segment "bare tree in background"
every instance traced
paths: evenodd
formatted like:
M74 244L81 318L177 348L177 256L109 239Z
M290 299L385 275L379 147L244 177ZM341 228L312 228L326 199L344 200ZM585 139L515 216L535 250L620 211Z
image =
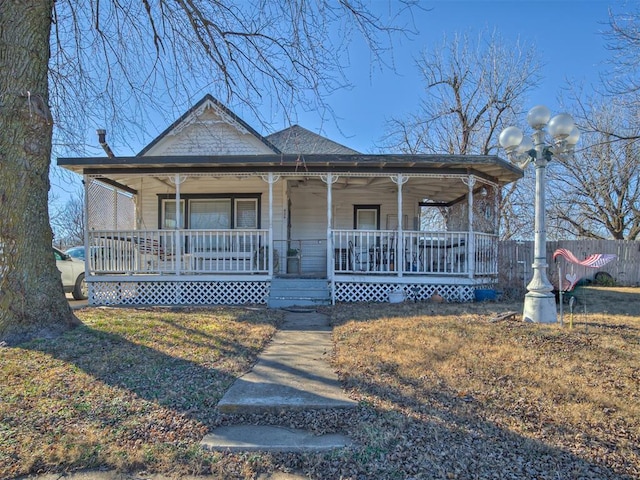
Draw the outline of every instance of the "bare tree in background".
M615 15L610 14L609 29L604 36L612 56L609 62L611 68L600 87L593 87L588 93L583 90L574 89L572 107L582 135L581 148L571 162L560 162L559 168L554 167L549 170L549 229L553 236L604 239L619 239L638 240L640 233L640 160L640 83L638 75L640 71L640 10Z
M476 40L464 35L455 35L452 39L445 38L443 44L424 51L417 61L417 66L422 75L425 87L425 95L420 104L418 111L405 118L391 120L388 124L388 131L384 146L408 153L484 154L496 153L497 138L504 125L514 122L529 91L537 85L541 77L541 66L536 59L535 49L529 46L508 43L494 33L483 33ZM519 182L503 190L501 198L501 233L504 238L510 238L519 234L524 227L533 224L526 221L531 215L531 202L524 202L522 189Z
M574 93L581 118L581 128L588 132L599 132L605 136L607 141L615 142L640 141L639 131L628 127L625 122L638 123L640 118L640 10L615 15L610 13L609 25L610 29L604 33L607 48L613 53L608 63L611 68L603 77L601 86L594 87L595 94L584 95L584 92ZM620 122L611 122L608 115L600 116L597 111L601 106L606 108L608 103L615 108L617 115L624 119Z
M121 2L59 0L55 3L51 79L51 102L65 122L56 139L62 145L72 145L79 132L99 125L108 128L113 143L126 142L134 125L140 136L149 122L174 120L206 92L212 94L229 106L247 108L261 121L268 123L274 118L265 118L259 113L267 105L275 116L294 117L297 110L331 112L324 100L328 94L349 84L343 72L348 62L347 52L351 41L364 42L369 46L373 65L384 67L393 35L408 32L408 25L397 25L400 15L416 1L390 2L386 18L378 17L368 9L364 0L322 0L311 2L303 0L194 0L186 2L180 0Z
M549 217L551 226L559 236L600 239L637 240L640 234L640 142L633 139L640 138L640 125L630 111L624 97L603 99L587 108L581 103L583 118L576 118L580 124L593 126L590 130L583 129L581 141L583 148L569 161L558 160L559 165L549 170Z
M374 59L381 61L393 34L401 31L392 12L407 7L406 3L389 2L389 16L382 19L372 13L362 0L319 1L289 0L196 0L88 1L62 0L4 0L0 1L0 233L0 339L12 344L40 335L56 335L78 323L65 298L51 250L52 238L47 201L52 140L68 145L90 128L103 125L115 132L132 132L146 120L145 112L166 110L168 105L181 109L206 89L228 103L238 102L251 106L270 101L278 112L291 115L294 107L324 109L323 97L346 82L342 72L344 53L351 37L368 43Z
M53 207L51 214L51 225L53 230L55 243L60 248L67 248L72 246L84 244L84 234L85 230L84 215L84 197L82 191L77 192L68 200L62 206L57 208Z
M636 10L616 15L610 12L609 29L605 34L608 49L613 53L610 63L614 70L604 78L603 82L609 92L615 95L634 95L636 105L639 103L640 85L640 10L636 5Z

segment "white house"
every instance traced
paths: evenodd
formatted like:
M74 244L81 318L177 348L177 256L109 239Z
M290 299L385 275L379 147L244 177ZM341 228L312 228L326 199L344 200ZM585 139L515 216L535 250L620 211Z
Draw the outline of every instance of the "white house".
M362 154L295 125L265 138L208 94L134 157L115 157L105 143L106 158L58 158L58 165L84 176L86 202L87 280L91 305L112 305L305 304L364 301L386 301L391 291L402 291L408 298L427 299L436 292L449 301L471 301L476 288L484 288L497 282L497 209L500 187L523 176L520 169L496 156ZM429 221L435 212L439 222Z

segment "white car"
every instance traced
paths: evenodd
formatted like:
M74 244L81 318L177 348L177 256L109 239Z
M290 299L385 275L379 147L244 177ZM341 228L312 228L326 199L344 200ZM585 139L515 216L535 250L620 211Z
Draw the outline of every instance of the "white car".
M74 300L84 300L88 298L88 288L85 279L85 261L73 257L53 247L57 267L60 271L63 285L65 293L72 293Z

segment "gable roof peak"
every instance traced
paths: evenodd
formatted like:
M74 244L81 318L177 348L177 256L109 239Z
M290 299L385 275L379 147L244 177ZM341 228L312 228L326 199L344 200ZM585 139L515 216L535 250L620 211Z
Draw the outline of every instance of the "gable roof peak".
M209 109L213 110L220 119L234 128L242 134L248 134L254 136L276 154L281 153L280 150L233 112L221 102L209 93L206 93L203 97L142 150L136 156L143 156L164 138L178 134L191 125L199 123L206 123L206 121L201 121L200 117Z

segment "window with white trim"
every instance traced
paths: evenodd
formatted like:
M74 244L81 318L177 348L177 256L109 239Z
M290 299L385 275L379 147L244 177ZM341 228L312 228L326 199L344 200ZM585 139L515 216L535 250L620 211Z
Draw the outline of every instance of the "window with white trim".
M168 199L162 202L162 217L161 228L165 229L169 229L184 228L185 216L185 204L184 200L180 200L181 210L181 216L180 227L177 226L176 201Z
M183 228L190 229L220 230L229 229L260 229L260 194L231 194L227 195L189 194L183 194L180 201L181 205L181 226L177 227L175 197L164 195L159 195L159 222L160 228L167 229Z
M235 199L235 226L239 229L256 229L258 224L258 219L257 214L258 210L257 199Z

